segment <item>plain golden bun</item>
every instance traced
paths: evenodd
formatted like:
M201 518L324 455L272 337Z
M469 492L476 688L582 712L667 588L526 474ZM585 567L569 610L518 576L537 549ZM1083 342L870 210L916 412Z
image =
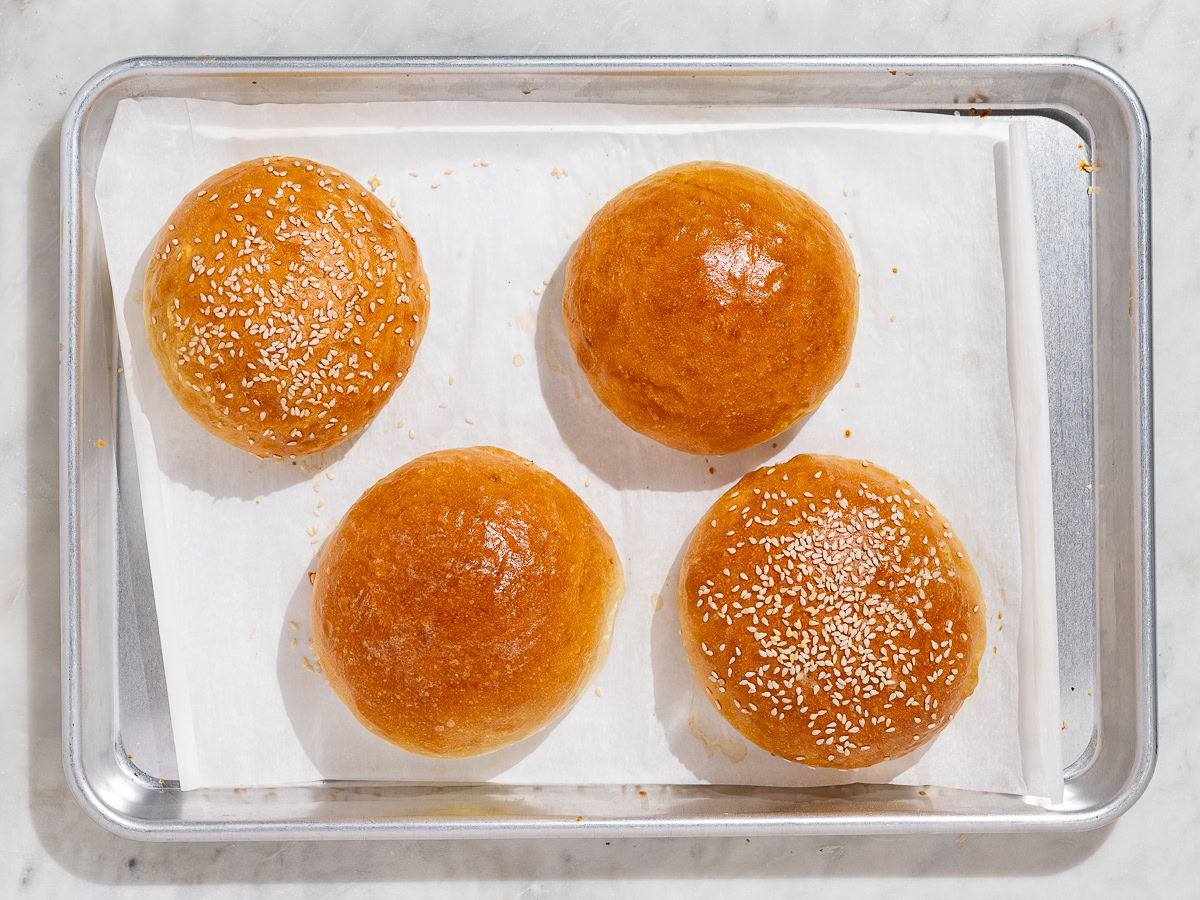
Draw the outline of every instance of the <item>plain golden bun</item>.
M818 767L856 769L903 756L936 736L975 688L987 631L980 583L963 546L947 522L929 502L903 480L867 462L832 456L803 455L749 473L717 501L696 529L683 562L678 597L684 645L694 673L714 706L747 739L776 756Z
M421 456L376 483L347 512L323 549L315 579L312 616L314 648L332 688L366 728L402 749L424 756L450 758L483 755L530 736L570 708L603 667L625 581L614 544L593 512L561 481L519 456L490 446L440 451Z
M728 454L773 438L816 408L842 377L849 361L858 315L858 281L850 246L828 214L800 190L752 169L720 162L695 162L662 170L623 190L595 215L581 237L567 267L563 303L566 332L579 363L600 400L629 427L675 449L698 454Z
M205 429L228 443L261 457L296 458L328 449L363 429L386 403L409 370L427 323L428 285L416 244L384 204L355 180L334 168L296 157L266 157L243 162L215 174L183 199L156 238L146 273L143 307L149 345L159 370L179 404Z

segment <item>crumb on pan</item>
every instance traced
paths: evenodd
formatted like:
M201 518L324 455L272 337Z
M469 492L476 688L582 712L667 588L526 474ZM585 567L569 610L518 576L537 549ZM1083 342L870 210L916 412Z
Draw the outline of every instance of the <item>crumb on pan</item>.
M513 366L519 368L523 366L525 362L524 358L521 354L517 354L513 356L512 361Z

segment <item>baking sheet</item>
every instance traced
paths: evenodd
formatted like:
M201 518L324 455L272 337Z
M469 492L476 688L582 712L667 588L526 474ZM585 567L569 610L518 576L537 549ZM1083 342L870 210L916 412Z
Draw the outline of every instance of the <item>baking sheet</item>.
M186 789L345 778L532 783L722 783L806 784L873 779L1023 793L1045 750L1023 744L1016 723L1057 718L1056 673L1017 653L1022 583L1013 409L1030 399L1009 393L995 159L1006 154L1008 123L883 113L464 103L257 107L159 99L121 102L97 182L127 379L181 785ZM991 654L976 694L928 751L879 769L839 777L772 759L743 741L699 698L679 645L673 599L678 560L692 525L721 490L754 465L807 450L869 457L911 480L948 515L973 555L988 599ZM552 728L508 750L472 761L429 761L401 753L363 731L308 667L308 574L314 547L364 488L413 456L438 447L495 443L530 457L574 487L603 520L626 558L628 590L609 662L593 691ZM817 414L770 446L706 461L669 451L625 429L596 402L569 354L558 313L564 258L591 214L619 188L663 166L705 156L753 165L804 188L845 224L862 276L862 313L851 369ZM179 409L159 379L141 336L140 288L146 252L157 229L183 193L215 170L242 159L277 152L298 153L341 167L395 201L424 256L432 287L431 326L409 378L371 428L348 448L294 465L256 461L210 437ZM1024 493L1026 504L1048 510L1050 496ZM1021 707L1017 681L1029 685L1033 701ZM1053 638L1053 614L1038 624Z

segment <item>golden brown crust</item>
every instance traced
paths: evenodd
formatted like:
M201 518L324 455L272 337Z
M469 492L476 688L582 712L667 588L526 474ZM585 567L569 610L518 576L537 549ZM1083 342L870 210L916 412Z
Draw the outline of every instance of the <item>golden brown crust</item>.
M858 280L849 245L828 214L802 192L758 171L725 163L695 162L662 170L622 191L597 213L584 232L568 264L562 309L571 346L595 393L624 423L668 446L696 454L726 454L754 446L782 432L817 407L837 383L848 365L858 314Z
M211 434L260 457L295 458L328 449L363 429L385 404L409 370L427 323L428 286L416 244L384 204L357 182L337 169L296 157L265 157L239 163L210 177L180 203L157 236L146 274L143 306L149 345L159 370L179 404Z
M315 580L312 613L314 647L332 687L367 729L405 750L425 756L452 758L488 753L535 733L569 708L603 667L625 581L615 546L592 511L558 479L515 454L488 446L431 452L404 465L363 494L338 525L322 554Z
M718 711L746 738L776 756L818 767L855 769L902 756L936 736L974 689L987 632L981 586L965 550L945 519L905 481L870 463L831 456L804 455L749 473L715 503L697 527L683 561L678 599L685 648L695 675Z

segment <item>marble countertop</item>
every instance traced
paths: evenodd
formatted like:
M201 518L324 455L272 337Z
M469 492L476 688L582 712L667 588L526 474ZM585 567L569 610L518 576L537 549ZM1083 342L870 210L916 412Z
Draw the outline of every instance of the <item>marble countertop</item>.
M0 894L11 896L109 895L116 888L175 896L520 896L591 896L792 897L801 893L902 897L1072 895L1180 896L1200 856L1200 724L1194 714L1200 671L1190 651L1200 642L1200 615L1192 605L1200 578L1200 471L1193 462L1200 439L1200 355L1193 351L1200 320L1194 259L1200 240L1200 186L1195 159L1200 118L1200 5L1149 0L1020 0L998 5L982 0L897 0L864 13L834 2L684 0L680 2L506 3L345 0L251 3L227 0L200 6L141 0L0 0L0 308L8 325L0 331L0 351L12 389L0 403L0 484L10 513L0 518L0 817ZM267 844L141 844L117 838L91 823L68 793L60 762L57 451L58 134L63 112L82 81L108 62L139 54L527 54L780 53L1077 53L1097 58L1119 70L1140 93L1153 127L1156 426L1160 719L1158 769L1144 798L1110 828L1075 836L980 836L700 840Z

